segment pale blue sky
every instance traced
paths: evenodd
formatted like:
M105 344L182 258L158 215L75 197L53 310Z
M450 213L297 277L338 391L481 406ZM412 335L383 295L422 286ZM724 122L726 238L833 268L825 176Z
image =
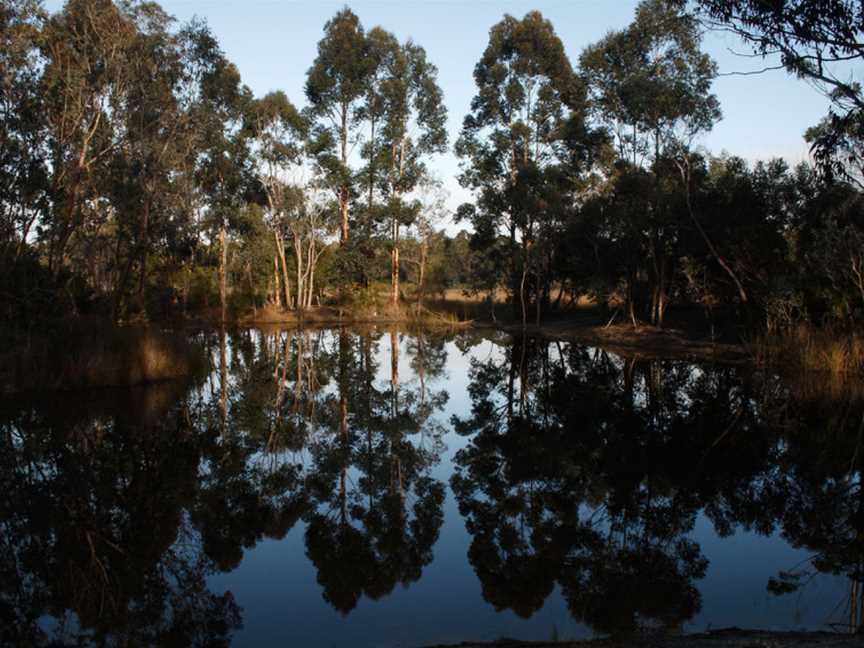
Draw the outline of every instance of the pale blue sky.
M410 37L426 49L429 59L439 67L439 80L449 112L450 143L454 142L474 91L472 70L487 43L488 29L506 13L520 17L530 10L539 9L553 24L575 67L582 48L602 37L608 30L622 28L631 21L637 0L547 0L525 1L387 0L358 0L348 3L367 29L379 24L402 39ZM295 104L303 105L305 73L313 60L325 21L346 3L342 1L228 0L163 0L162 6L182 22L196 15L206 19L230 59L238 66L244 81L259 96L271 90L283 89ZM725 117L701 143L718 154L722 149L751 160L782 156L793 164L807 158L807 148L802 138L805 128L815 124L827 111L828 102L818 91L781 70L754 76L719 77L714 87ZM717 60L721 73L762 68L763 61L736 57L727 50L746 51L732 36L708 33L703 48ZM451 192L454 205L468 198L455 181L459 162L450 154L439 157L432 165ZM63 4L57 0L45 3L53 11Z

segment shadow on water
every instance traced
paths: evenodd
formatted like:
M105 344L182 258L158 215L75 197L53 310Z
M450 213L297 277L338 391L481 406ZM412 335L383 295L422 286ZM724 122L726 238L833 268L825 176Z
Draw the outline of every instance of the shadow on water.
M362 600L381 602L422 582L443 544L448 497L455 497L459 515L450 528L467 531L464 554L484 599L471 603L529 618L559 595L574 620L600 634L626 635L647 630L679 631L704 606L700 587L710 563L693 531L701 515L719 539L744 531L780 536L786 545L806 550L810 559L775 574L762 585L779 595L804 588L816 573L846 577L850 592L836 616L847 630L861 625L864 500L860 479L864 450L864 402L852 391L800 391L781 379L731 367L625 359L595 348L529 339L490 342L471 332L443 336L392 331L245 331L201 334L213 370L192 385L167 384L5 404L0 422L0 643L13 645L145 644L223 646L241 636L256 637L255 625L244 627L244 601L210 583L216 574L243 574L245 558L265 540L281 542L296 528L316 581L315 592L346 621ZM448 389L456 372L463 372L467 391L453 404Z

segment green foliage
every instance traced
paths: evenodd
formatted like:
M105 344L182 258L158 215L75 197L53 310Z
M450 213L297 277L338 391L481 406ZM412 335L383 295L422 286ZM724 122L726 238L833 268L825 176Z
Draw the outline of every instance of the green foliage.
M831 100L831 109L822 122L807 134L820 170L827 179L839 178L862 185L862 152L864 148L864 97L860 83L839 66L853 66L861 63L864 53L860 45L864 36L863 6L861 0L789 0L767 3L760 0L693 0L692 3L706 25L734 33L750 46L756 56L780 55L780 64L789 72L816 85Z
M620 157L638 165L642 159L651 158L656 162L662 152L678 139L690 139L697 133L709 130L720 117L719 103L709 89L716 73L716 65L710 57L699 50L701 37L698 24L692 16L677 9L666 0L644 0L637 8L634 22L624 30L611 32L598 43L585 49L580 59L580 68L587 81L593 109L598 119L609 125L616 139Z
M554 263L552 242L565 221L576 190L584 179L603 140L602 134L592 132L585 123L586 86L574 71L551 24L535 11L518 20L509 15L491 29L488 45L474 71L478 92L464 121L456 152L464 159L459 183L475 192L475 203L461 207L457 219L470 221L475 231L474 249L488 248L493 256L484 264L485 276L479 283L487 289L501 281L522 298L521 315L525 319L526 278L537 301L548 297ZM498 236L506 236L508 249L499 251Z

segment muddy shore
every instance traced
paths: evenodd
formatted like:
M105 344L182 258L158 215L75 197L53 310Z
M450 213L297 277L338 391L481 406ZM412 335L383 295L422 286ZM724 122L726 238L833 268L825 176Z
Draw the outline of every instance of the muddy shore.
M773 632L728 628L698 634L671 636L648 636L626 640L598 639L581 641L547 642L528 642L502 639L494 642L467 642L448 646L442 645L429 646L426 648L854 648L864 647L864 639L861 635L821 632Z

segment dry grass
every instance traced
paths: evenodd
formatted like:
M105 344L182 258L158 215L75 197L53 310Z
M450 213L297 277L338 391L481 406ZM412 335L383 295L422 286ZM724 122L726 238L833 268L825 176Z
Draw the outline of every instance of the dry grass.
M846 375L853 376L864 375L864 336L857 332L841 332L829 329L817 329L803 324L781 335L763 336L748 345L757 363L762 366L781 364L806 372L825 372L835 375Z
M454 311L423 308L418 310L415 302L404 301L395 305L385 299L371 303L361 303L342 306L324 306L307 309L301 312L282 309L271 305L247 314L238 320L240 324L258 326L272 324L319 325L326 324L389 323L424 323L430 325L463 326L471 323L467 318L461 317Z
M453 313L434 311L423 308L419 309L411 308L409 312L409 324L421 326L427 328L439 329L439 328L451 330L454 329L466 328L472 326L474 320L466 319L461 319Z
M448 288L440 295L443 300L455 303L488 303L488 292L476 293L471 293L461 288ZM508 301L509 293L504 289L499 287L495 290L494 297L495 304L504 304Z
M416 291L411 287L403 284L402 298L397 306L391 303L390 285L374 284L369 288L341 294L325 294L325 305L313 307L300 312L269 305L251 310L241 315L237 321L242 325L352 323L425 321L431 325L443 323L461 326L468 322L502 322L515 321L514 308L510 305L508 292L502 288L496 289L491 304L488 292L474 293L461 288L449 288L440 292L428 292L422 300L422 317L417 315L418 308ZM572 314L584 310L595 310L596 304L588 297L582 297L572 304L567 304L563 311ZM553 303L558 296L557 288L553 288ZM533 309L530 320L534 318Z
M446 301L457 303L484 303L488 304L489 298L488 292L469 292L462 288L449 288L440 293L440 298ZM507 303L509 299L509 292L503 288L499 287L494 291L494 301L496 305L502 305ZM576 307L595 306L596 302L587 296L580 296L574 305ZM551 293L551 301L555 302L558 297L559 286L553 285ZM568 297L564 296L561 303L568 303Z

